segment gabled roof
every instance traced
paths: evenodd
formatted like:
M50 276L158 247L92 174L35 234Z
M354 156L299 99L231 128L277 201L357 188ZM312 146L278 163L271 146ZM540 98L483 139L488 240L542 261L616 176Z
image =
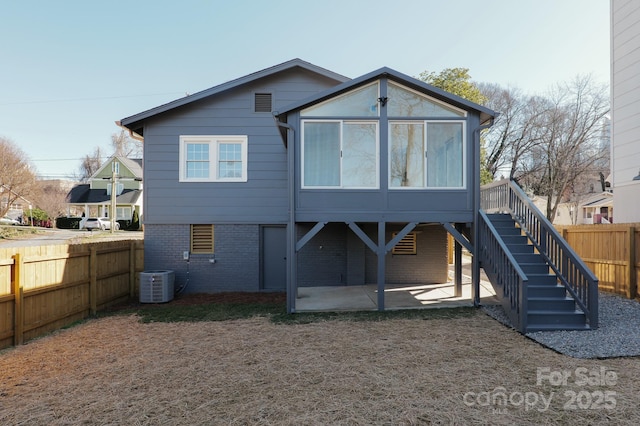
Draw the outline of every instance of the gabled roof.
M120 120L119 124L142 136L143 136L143 126L144 120L154 116L186 105L240 86L296 67L304 69L334 80L337 82L343 82L348 80L348 78L336 73L297 58L239 78L182 98L173 101L168 103Z
M130 159L126 157L116 156L112 156L109 160L104 163L91 177L92 178L98 175L116 159L133 174L135 178L139 178L142 179L143 175L142 159Z
M301 101L288 105L280 111L274 112L275 117L282 122L286 122L285 116L293 111L302 109L314 104L316 104L378 79L385 77L395 82L423 93L443 102L457 107L467 111L471 110L479 112L481 124L485 124L497 115L497 113L481 105L477 104L416 79L387 67L384 67L354 79L344 82L334 87Z
M80 184L71 189L67 196L67 203L72 204L93 204L95 203L102 204L111 200L111 196L107 194L107 189L90 189L90 184ZM143 192L140 190L135 190L125 189L121 194L116 196L116 204L135 204Z
M608 206L613 207L613 194L608 192L603 192L592 197L584 202L580 207L604 207Z

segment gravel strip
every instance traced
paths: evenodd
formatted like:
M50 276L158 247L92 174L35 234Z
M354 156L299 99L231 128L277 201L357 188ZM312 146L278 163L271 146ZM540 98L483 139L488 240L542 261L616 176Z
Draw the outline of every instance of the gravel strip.
M527 337L539 343L560 353L576 358L590 359L595 358L601 359L606 358L640 356L640 303L612 294L599 292L599 326L598 330L576 331L549 331L526 333ZM486 305L481 308L490 316L504 324L513 328L510 321L500 305Z

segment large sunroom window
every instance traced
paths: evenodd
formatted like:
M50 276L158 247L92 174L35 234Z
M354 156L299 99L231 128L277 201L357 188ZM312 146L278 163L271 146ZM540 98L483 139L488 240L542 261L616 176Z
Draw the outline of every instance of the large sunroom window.
M464 188L464 163L465 157L463 142L464 122L451 122L409 121L395 122L391 121L389 125L389 160L390 188Z
M379 188L378 127L377 122L345 121L337 120L333 121L303 121L302 167L303 181L302 186L308 188Z
M378 99L379 95L378 82L362 87L336 97L330 100L312 106L301 111L303 117L378 117Z
M388 111L387 113L389 117L465 117L466 115L464 111L458 109L440 102L423 94L414 91L402 86L389 82L387 86L388 105Z

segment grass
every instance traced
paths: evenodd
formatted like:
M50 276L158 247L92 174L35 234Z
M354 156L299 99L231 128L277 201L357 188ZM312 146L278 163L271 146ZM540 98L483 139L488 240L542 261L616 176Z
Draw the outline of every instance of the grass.
M476 312L475 308L467 307L386 311L382 312L376 311L332 312L302 313L288 314L284 304L274 303L208 303L206 304L182 305L145 305L120 311L117 313L124 314L136 314L145 323L166 322L164 323L179 322L224 321L261 317L268 317L274 324L307 324L316 322L335 321L383 321L391 319L444 319L470 317Z
M22 226L0 225L0 239L9 239L18 237L26 235L30 235L39 233L38 230L28 226L20 227Z

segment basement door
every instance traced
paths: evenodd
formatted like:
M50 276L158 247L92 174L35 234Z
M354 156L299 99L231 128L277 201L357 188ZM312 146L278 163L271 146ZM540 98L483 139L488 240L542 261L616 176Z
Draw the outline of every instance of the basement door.
M262 271L262 289L270 291L286 291L286 227L282 226L262 226L262 233L261 261Z

